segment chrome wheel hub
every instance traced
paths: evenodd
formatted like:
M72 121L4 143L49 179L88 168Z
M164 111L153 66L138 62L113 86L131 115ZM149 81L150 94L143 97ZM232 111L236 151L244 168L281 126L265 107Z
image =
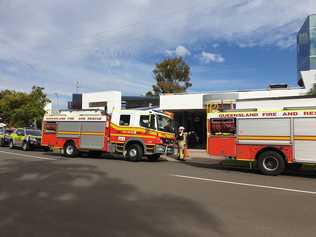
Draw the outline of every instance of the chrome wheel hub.
M265 158L263 162L263 165L266 170L270 171L274 171L278 169L279 165L279 160L276 158L272 156Z
M72 146L67 146L66 150L67 154L71 155L72 153L73 155L74 150Z
M137 155L137 150L135 149L131 149L129 152L129 156L132 157L138 156Z

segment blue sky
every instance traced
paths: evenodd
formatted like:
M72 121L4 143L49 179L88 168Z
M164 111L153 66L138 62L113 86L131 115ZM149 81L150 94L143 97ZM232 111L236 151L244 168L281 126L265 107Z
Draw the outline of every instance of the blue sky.
M107 90L120 90L126 95L140 95L146 93L154 82L152 76L153 65L166 57L182 56L191 67L191 77L193 85L190 91L195 92L265 88L270 83L287 83L296 87L296 58L295 35L307 15L316 12L316 3L312 0L278 0L233 0L229 1L217 0L162 0L158 1L150 0L54 0L0 0L0 89L12 89L29 91L33 85L43 86L55 104L58 93L60 106L64 105L75 88L76 80L80 85L79 92L87 92Z

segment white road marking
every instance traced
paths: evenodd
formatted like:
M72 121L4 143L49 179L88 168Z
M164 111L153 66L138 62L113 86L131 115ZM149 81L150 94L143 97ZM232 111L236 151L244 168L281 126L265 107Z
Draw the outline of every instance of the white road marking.
M278 190L292 192L302 193L316 195L316 191L310 191L294 189L284 188L271 186L259 185L255 184L243 183L229 181L214 179L203 178L197 177L188 176L180 175L171 175L171 176L188 179L198 180L214 182L228 184L244 186L260 188Z
M0 151L0 153L8 154L13 155L24 157L39 159L44 160L56 160L56 158L39 157L37 156L29 155L18 153L12 152Z

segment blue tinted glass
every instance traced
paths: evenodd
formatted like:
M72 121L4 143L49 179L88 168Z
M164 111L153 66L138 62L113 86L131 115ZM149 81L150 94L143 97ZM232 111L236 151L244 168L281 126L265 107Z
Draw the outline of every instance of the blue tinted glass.
M316 28L311 28L310 31L310 55L316 55Z
M310 18L310 27L316 27L316 15L311 15Z
M316 69L316 57L311 57L310 60L310 69Z

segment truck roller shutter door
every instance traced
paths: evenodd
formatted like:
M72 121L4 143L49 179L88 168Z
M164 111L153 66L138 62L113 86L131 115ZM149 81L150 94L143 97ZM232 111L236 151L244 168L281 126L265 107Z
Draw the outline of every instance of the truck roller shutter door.
M102 122L82 122L81 130L80 143L80 148L85 149L92 149L101 150L104 146L104 134L106 122L104 121Z

